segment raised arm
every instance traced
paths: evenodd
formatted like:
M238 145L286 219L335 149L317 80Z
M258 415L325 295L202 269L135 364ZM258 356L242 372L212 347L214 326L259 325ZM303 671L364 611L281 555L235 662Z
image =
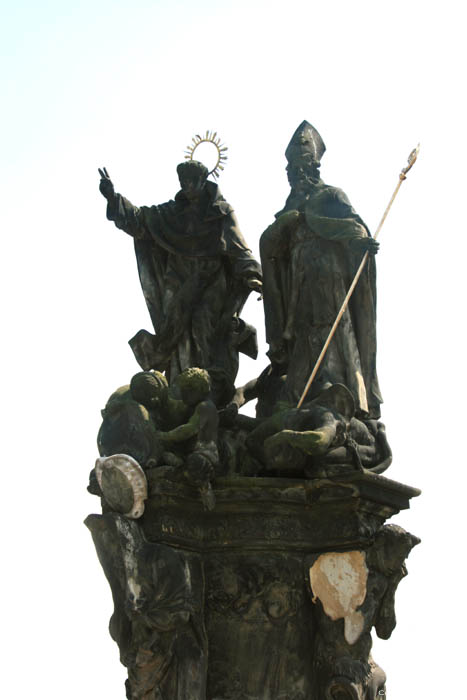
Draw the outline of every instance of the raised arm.
M98 167L98 171L101 177L99 185L99 189L102 195L109 201L115 197L115 193L114 186L111 180L107 170L104 166L102 169Z
M120 194L116 193L112 182L108 173L107 168L97 168L101 178L99 185L99 189L101 193L107 200L107 218L115 223L118 228L124 231L133 237L139 239L146 238L147 232L143 216L141 210Z

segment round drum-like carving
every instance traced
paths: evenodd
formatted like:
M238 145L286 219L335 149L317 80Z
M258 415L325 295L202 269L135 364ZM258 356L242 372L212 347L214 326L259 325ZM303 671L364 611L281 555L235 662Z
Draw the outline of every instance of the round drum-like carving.
M128 455L119 454L96 459L96 476L105 499L109 506L117 512L134 519L141 517L144 511L144 502L147 498L147 482L145 474L138 462Z

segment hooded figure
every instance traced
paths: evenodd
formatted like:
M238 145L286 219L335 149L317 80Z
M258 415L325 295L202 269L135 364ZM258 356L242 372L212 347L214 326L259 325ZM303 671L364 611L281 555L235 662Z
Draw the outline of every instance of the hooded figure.
M250 292L254 289L261 292L261 268L252 255L240 231L232 208L221 195L217 184L206 179L209 171L198 161L188 161L177 166L181 189L173 200L158 206L136 207L121 195L114 192L111 181L104 176L101 181L101 191L108 200L107 218L135 239L135 249L141 284L156 335L141 330L129 341L137 360L144 370L154 369L166 372L170 381L186 368L194 366L215 371L219 394L225 393L225 387L230 385L232 394L238 363L228 361L229 353L219 353L219 345L232 343L232 326L238 323L238 316ZM246 339L244 344L236 347L235 352L243 351L255 357L256 342Z
M363 256L366 251L376 252L378 245L342 190L323 183L319 176L320 159L326 149L319 133L305 120L295 132L286 151L288 177L291 191L284 208L276 216L276 221L263 233L260 246L264 280L263 284L266 330L270 360L286 372L285 399L297 402L303 391ZM371 255L326 354L311 390L310 399L330 384L342 383L352 392L358 417L380 417L381 398L376 372L376 283L374 259Z

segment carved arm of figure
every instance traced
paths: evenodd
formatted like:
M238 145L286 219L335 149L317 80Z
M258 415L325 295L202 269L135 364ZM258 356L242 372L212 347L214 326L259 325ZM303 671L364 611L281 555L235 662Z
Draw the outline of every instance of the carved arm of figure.
M258 378L255 378L244 385L237 388L229 406L234 405L237 409L237 410L250 401L257 398L258 394L257 390Z
M200 427L200 405L198 405L195 411L187 423L186 423L166 432L158 431L157 437L164 442L173 443L183 442L197 435Z
M240 313L251 291L257 291L260 295L262 291L262 273L260 264L256 261L241 234L238 222L234 212L231 210L224 216L222 228L222 237L225 248L225 262L229 271L228 276L231 280L231 287L229 291L229 297L226 301L224 313L229 323L233 316Z
M218 415L217 410L213 402L209 399L198 403L192 416L187 423L179 426L170 431L157 433L158 438L164 442L173 443L184 442L196 436L197 438L197 446L204 445L217 444Z
M251 434L247 440L247 445L254 450L260 459L258 449L255 444L261 437L263 446L264 460L271 468L286 468L292 460L295 469L299 463L307 463L307 456L323 456L332 448L343 445L347 437L348 425L355 410L353 398L345 386L336 384L322 391L318 397L300 409L284 406ZM294 459L290 460L293 453Z
M351 240L350 243L351 248L357 252L364 254L368 251L370 255L375 255L378 253L380 245L378 241L371 237L365 237L361 238L356 238Z
M222 335L230 333L232 324L238 317L251 292L256 291L259 295L258 300L262 299L262 292L263 288L261 268L248 251L244 256L230 261L232 273L231 278L231 286L218 327L218 332Z
M304 430L284 429L267 439L264 444L266 455L269 459L274 459L277 448L283 445L287 444L299 450L308 455L324 455L336 441L337 429L338 425L334 416L331 412L327 411L322 415L322 424L319 429L311 430ZM343 430L341 434L343 437Z
M250 291L255 291L259 293L261 296L262 292L262 281L255 276L253 276L245 278L245 284Z
M199 490L204 507L208 510L212 510L215 505L215 498L210 482L214 474L214 469L219 460L217 445L217 435L218 417L217 410L213 402L208 399L198 404L193 415L187 423L165 433L159 433L160 439L170 443L183 442L197 436L196 444L186 459L185 475L191 484L196 486Z
M264 232L261 237L260 244L261 257L263 268L265 259L274 259L284 253L288 245L288 238L298 227L300 223L303 219L303 215L297 210L290 210L280 215Z
M108 201L113 199L115 195L114 185L113 184L107 170L104 166L102 169L98 168L98 171L101 177L99 188L101 193Z
M141 214L141 210L120 194L116 193L112 182L105 166L103 169L98 169L101 179L99 185L99 189L101 193L107 200L107 218L115 223L116 226L134 238L141 239L146 238L148 235L144 221L144 217Z
M371 255L375 255L379 249L379 242L372 238L368 228L352 206L344 192L338 188L328 188L326 195L322 200L314 203L314 205L307 206L305 214L306 220L310 229L319 235L329 240L334 240L340 242L348 242L350 249L362 255L368 251Z

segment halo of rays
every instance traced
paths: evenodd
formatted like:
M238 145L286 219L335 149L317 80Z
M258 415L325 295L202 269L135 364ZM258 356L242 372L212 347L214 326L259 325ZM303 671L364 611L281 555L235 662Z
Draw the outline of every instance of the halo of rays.
M226 151L228 150L228 147L221 143L221 139L218 137L217 132L207 130L204 136L197 134L192 139L192 143L187 146L187 150L185 152L185 160L194 160L194 154L198 146L203 143L210 143L217 149L217 160L214 168L209 171L209 175L213 175L216 179L220 176L220 172L224 170L225 163L227 159Z

